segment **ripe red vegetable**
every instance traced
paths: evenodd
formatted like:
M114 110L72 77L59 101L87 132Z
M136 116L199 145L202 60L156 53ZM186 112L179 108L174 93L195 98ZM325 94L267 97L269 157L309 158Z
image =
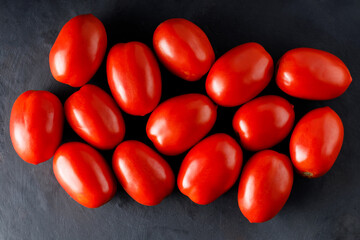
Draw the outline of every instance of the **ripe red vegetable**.
M210 42L205 33L195 24L185 19L179 18L175 18L164 21L156 29L153 38L153 45L156 53L162 63L166 66L168 70L179 77L189 81L194 81L198 80L208 72L215 59L215 55Z
M245 165L241 175L238 194L238 203L241 211L246 218L252 223L258 223L267 221L273 218L284 206L290 194L293 183L293 170L290 160L286 155L270 150L263 150L252 156Z
M326 100L335 98L343 94L351 83L352 79L349 70L341 60L333 54L320 50L308 48L297 48L289 51L284 54L279 61L277 74L276 78L276 82L280 89L292 96L305 99L314 100Z
M10 135L14 149L21 158L25 161L32 164L38 164L51 158L54 154L61 141L63 130L64 115L62 105L58 98L52 93L45 91L34 91L30 90L23 93L17 98L12 108L10 119Z
M92 145L100 149L112 149L123 140L125 132L125 124L121 113L114 100L103 90L95 85L88 84L83 86L80 90L71 95L65 102L65 115L70 125L75 132L86 141Z
M286 100L278 96L269 95L267 96L263 96L250 101L239 108L233 119L233 127L239 135L242 146L248 150L255 151L271 148L283 140L290 132L293 126L295 117L293 106Z
M87 83L93 76L99 67L104 57L107 45L107 37L105 29L101 21L91 14L84 15L80 15L73 18L64 25L59 34L50 52L49 57L50 70L54 78L58 81L69 85L73 87L79 87Z
M168 163L156 152L146 145L138 141L130 140L122 143L117 147L114 153L112 163L115 173L119 181L127 193L135 200L139 203L144 205L151 206L159 204L162 200L172 192L175 184L175 177L173 172Z
M78 142L70 142L59 147L55 154L53 162L53 170L56 178L65 191L76 201L83 206L90 208L97 208L112 199L116 192L116 181L111 171L104 158L94 149L88 145Z
M242 150L236 141L226 134L220 133L208 137L201 141L191 149L182 162L177 181L178 186L180 191L187 196L194 202L198 204L208 204L212 202L232 187L238 178L242 164Z
M329 107L323 107L311 111L302 118L300 120L295 127L290 140L290 155L293 163L298 172L303 176L311 178L320 177L330 170L338 156L343 142L344 130L342 122L339 116Z
M111 48L107 58L107 75L108 81L112 94L119 105L128 114L143 116L151 112L159 103L161 95L161 76L158 64L155 57L149 48L145 44L138 42L130 42L117 44Z
M190 148L205 136L211 129L216 121L217 109L216 107L209 98L201 94L187 94L171 98L162 103L153 111L148 120L146 128L146 131L149 138L160 152L167 155L176 155L184 152Z
M269 83L273 74L273 60L269 54L260 44L252 42L240 45L230 50L218 59L211 68L206 80L206 90L208 95L219 105L227 107L238 106L248 101L258 95Z

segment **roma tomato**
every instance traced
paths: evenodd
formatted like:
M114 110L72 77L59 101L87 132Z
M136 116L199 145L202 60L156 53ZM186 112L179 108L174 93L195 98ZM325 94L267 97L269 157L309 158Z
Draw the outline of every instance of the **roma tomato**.
M122 143L117 147L114 153L112 163L115 173L119 181L127 193L137 202L144 205L151 206L159 204L166 196L170 195L173 190L175 182L174 174L168 163L156 152L146 145L138 141L130 140Z
M290 159L286 155L270 150L263 150L252 156L245 165L242 173L240 179L238 195L238 203L241 211L246 218L252 223L258 223L267 221L273 218L284 206L290 194L293 183L293 171Z
M91 14L80 15L73 18L64 25L50 51L49 58L50 69L53 76L57 81L67 84L73 87L80 87L89 81L93 76L99 67L104 57L107 45L107 37L105 29L101 21Z
M131 42L127 43L120 43L111 48L107 58L107 75L108 81L112 94L119 105L123 110L129 114L143 116L149 113L156 107L160 100L161 94L161 74L156 59L150 49L145 44L138 42Z
M273 147L284 139L290 132L293 126L295 117L293 106L286 100L278 96L267 95L269 96L263 96L250 101L239 108L233 119L233 128L239 135L242 146L248 150L252 151L256 151Z
M278 68L276 78L276 82L280 89L286 93L292 96L304 99L315 100L326 100L335 98L343 94L350 84L352 80L349 70L341 60L332 54L321 50L306 48L298 48L286 52L281 58L278 63Z
M53 169L56 179L68 194L76 201L80 204L88 208L95 208L99 207L112 199L116 192L116 181L111 171L104 158L93 148L86 144L78 142L70 142L59 147L55 154L53 162Z
M300 120L295 127L290 140L290 155L293 163L297 171L303 176L313 178L320 177L330 170L338 156L343 142L344 130L342 122L339 116L329 107L323 107L311 111L302 118Z
M54 154L60 143L63 132L63 124L64 120L63 107L59 99L52 93L45 91L34 91L26 91L17 98L12 108L10 119L10 136L15 150L20 157L25 161L32 164L38 164L51 158Z
M156 53L160 60L166 67L170 71L179 77L189 81L194 81L198 80L208 72L215 59L215 55L210 42L205 33L195 24L185 19L179 18L175 18L164 21L156 29L153 38L153 45Z
M205 136L211 129L216 121L217 111L216 107L209 98L201 94L187 94L175 97L174 97L162 103L153 111L148 120L146 128L146 131L149 138L160 152L167 155L177 155L184 152L190 148Z
M240 105L248 101L258 95L269 83L273 74L274 67L272 58L269 54L260 44L252 42L240 45L230 50L218 59L211 68L206 80L206 90L208 95L219 105L227 107L231 107Z
M236 141L228 135L222 133L218 133L206 138L193 147L186 156L181 165L177 181L178 187L180 191L194 202L198 204L208 204L212 202L231 188L238 178L242 164L242 150Z
M78 91L71 95L66 101L64 106L65 110L65 115L71 127L79 136L92 145L100 149L112 149L123 140L125 132L125 124L121 113L114 100L103 90L95 85L87 84Z

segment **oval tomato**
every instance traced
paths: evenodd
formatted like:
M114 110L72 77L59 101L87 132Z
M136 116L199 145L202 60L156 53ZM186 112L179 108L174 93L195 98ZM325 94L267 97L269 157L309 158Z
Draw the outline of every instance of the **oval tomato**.
M332 54L324 51L308 48L297 48L289 51L284 54L279 61L276 79L277 84L281 90L290 95L295 97L312 100L326 100L338 97L345 92L352 80L349 70L341 60Z
M70 142L59 147L55 154L53 162L53 169L56 179L64 189L75 201L84 206L90 208L96 208L104 204L112 199L116 192L116 181L111 171L104 158L94 149L88 145L78 142Z
M208 137L201 141L191 149L184 159L181 165L177 181L178 187L180 191L194 202L198 204L208 204L212 202L231 188L238 178L242 164L242 151L240 147L234 139L227 135L222 133L218 133Z
M273 60L269 54L260 44L252 42L240 45L230 50L218 59L211 68L206 80L206 90L209 96L219 105L227 107L238 106L248 101L258 95L269 83L273 74Z
M108 81L112 94L119 105L124 111L130 114L144 116L153 110L159 103L161 95L161 74L156 59L150 49L145 44L138 42L130 42L117 44L111 48L107 58L107 75Z
M59 99L52 93L45 91L34 91L26 91L17 98L12 108L10 119L10 136L15 150L20 157L25 161L32 164L38 164L51 158L59 145L63 134L63 124L64 120L63 107Z
M311 111L302 118L300 120L295 127L290 140L290 156L295 167L300 174L306 177L313 178L320 177L330 170L338 156L343 142L344 130L342 122L339 116L329 107L323 107Z
M107 44L107 37L105 29L101 21L91 14L80 15L73 18L64 25L50 51L49 58L50 69L53 76L57 81L67 84L73 87L80 87L89 81L93 76L99 67L105 55Z
M166 196L170 195L173 190L175 182L174 174L168 163L156 152L146 145L138 141L130 140L122 143L117 147L113 155L112 166L119 181L127 193L137 202L144 205L151 206L159 204Z
M209 98L201 94L187 94L171 98L162 103L153 111L148 120L146 128L146 131L149 138L160 152L167 155L176 155L184 152L204 137L211 129L216 121L217 109L216 107Z
M65 115L71 127L79 136L92 145L100 149L112 149L123 140L125 132L125 124L121 113L114 100L103 90L95 85L87 84L78 91L71 95L66 101L64 106L65 110Z
M295 117L293 106L286 100L278 96L267 95L269 96L263 96L250 101L239 108L233 119L233 127L240 137L240 141L243 147L247 149L247 150L256 151L273 147L284 139L290 132L293 126Z
M198 80L208 72L215 59L215 55L210 42L205 33L195 24L185 19L179 18L175 18L164 21L156 29L153 38L153 45L156 53L160 60L166 67L171 72L181 78L190 81L194 81Z
M286 155L270 150L263 150L252 156L245 165L242 173L240 179L238 195L238 203L241 211L246 218L252 223L258 223L267 221L273 218L284 206L290 194L293 183L293 171L290 159Z

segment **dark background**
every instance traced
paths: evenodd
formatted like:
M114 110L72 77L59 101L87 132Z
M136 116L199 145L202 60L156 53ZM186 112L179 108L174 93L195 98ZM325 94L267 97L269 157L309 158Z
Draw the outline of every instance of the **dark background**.
M360 153L360 129L358 120L360 116L360 86L358 82L360 74L360 1L330 1L316 0L294 1L220 1L210 0L194 1L138 1L134 0L112 1L0 1L0 134L0 239L360 239ZM242 216L237 204L237 182L231 190L209 205L200 207L176 190L158 206L148 207L136 203L119 187L118 193L109 203L97 209L88 209L78 204L67 195L54 178L51 160L37 166L27 164L18 157L11 144L8 125L12 105L18 95L27 90L48 90L54 93L64 102L76 89L55 81L49 71L48 54L62 26L73 16L91 12L104 23L108 36L108 49L118 42L141 41L151 46L153 32L158 24L169 18L182 17L191 20L206 32L214 48L217 58L230 49L240 44L255 40L263 45L272 56L275 62L288 50L298 47L310 47L329 51L343 60L350 70L354 80L345 94L331 101L304 101L287 96L279 90L273 80L261 94L277 94L285 97L295 106L296 120L312 109L322 106L331 106L342 118L345 129L344 143L338 159L329 173L318 179L308 180L296 175L291 196L282 211L272 220L261 224L251 224ZM197 82L187 82L172 75L161 65L163 85L162 101L172 96L193 92L205 93L204 78ZM153 146L144 133L147 117L135 117L124 114L127 130L125 139L136 139ZM225 132L236 138L232 129L231 120L237 108L227 108L219 107L217 123L210 133ZM109 93L104 63L90 83L100 86ZM64 142L82 140L65 124ZM176 157L166 157L176 174L184 154ZM273 149L288 154L288 138ZM113 151L102 152L109 162ZM245 152L244 157L245 162L252 153Z

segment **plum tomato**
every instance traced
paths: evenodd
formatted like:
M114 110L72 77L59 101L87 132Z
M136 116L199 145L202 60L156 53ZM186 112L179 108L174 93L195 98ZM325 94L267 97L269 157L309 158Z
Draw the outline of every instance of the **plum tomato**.
M334 55L325 51L308 48L296 48L285 53L278 62L278 68L276 78L276 82L280 89L290 95L299 98L311 100L327 100L335 98L343 94L349 86L352 81L352 78L348 69L340 59Z
M210 136L201 141L190 150L184 159L181 165L177 181L178 187L180 191L194 202L202 205L211 203L231 188L238 178L242 164L242 150L236 141L227 134L219 133Z
M179 77L188 81L194 81L198 80L208 72L215 59L215 55L213 49L209 40L205 33L195 24L183 18L175 18L173 19L169 19L161 23L156 29L153 36L153 45L156 53L160 60L168 70Z
M230 50L218 59L211 68L206 80L206 89L207 93L214 102L222 106L229 107L237 106L242 104L257 96L269 83L273 74L274 69L272 57L270 55L260 44L252 42L240 45Z
M10 118L10 135L14 149L20 157L27 162L35 165L48 160L53 156L60 143L62 138L64 118L63 107L59 99L53 94L47 91L35 91L31 90L25 92L18 97L13 105Z
M186 94L171 98L160 104L151 114L148 120L146 128L146 134L160 152L166 155L177 155L184 152L190 148L205 136L212 128L216 120L217 112L217 108L208 97L201 94Z
M100 149L112 149L123 140L125 132L125 124L120 110L113 99L103 90L95 85L87 84L80 88L80 90L71 95L66 101L64 107L65 111L65 115L71 127L79 136L92 145Z
M149 47L142 43L138 42L131 42L127 43L119 43L112 47L107 58L107 78L112 94L122 110L129 114L143 116L151 112L159 103L161 95L161 76L158 64L156 59Z
M136 201L141 204L149 206L157 205L174 190L175 178L174 174L168 163L156 152L146 145L138 141L133 140L129 140L119 144L114 153L112 163L114 171L120 183L128 194Z
M107 38L106 31L101 21L91 14L77 16L68 21L63 27L50 51L49 58L50 69L53 76L57 81L67 84L73 87L79 87L87 83L91 79L98 69L105 55L107 44Z
M295 117L293 106L288 101L283 98L278 96L269 95L256 98L241 106L233 118L233 129L239 134L241 143L244 148L251 151L257 151L273 147L284 139L290 132L293 126Z
M338 156L342 146L344 134L344 130L342 122L339 116L329 107L324 107L322 108L318 108L309 112L304 116L300 120L295 127L290 140L290 153L291 159L298 173L305 177L312 178L320 177L330 170Z
M245 165L242 173L240 179L238 195L238 201L239 207L244 216L252 223L259 223L267 221L273 218L284 206L290 194L293 183L293 171L290 159L286 155L270 150L263 150L253 155Z
M116 180L105 160L95 149L86 144L78 142L64 143L56 152L53 161L53 169L56 179L66 192L76 201L80 204L88 208L95 208L99 207L112 199L116 192Z

